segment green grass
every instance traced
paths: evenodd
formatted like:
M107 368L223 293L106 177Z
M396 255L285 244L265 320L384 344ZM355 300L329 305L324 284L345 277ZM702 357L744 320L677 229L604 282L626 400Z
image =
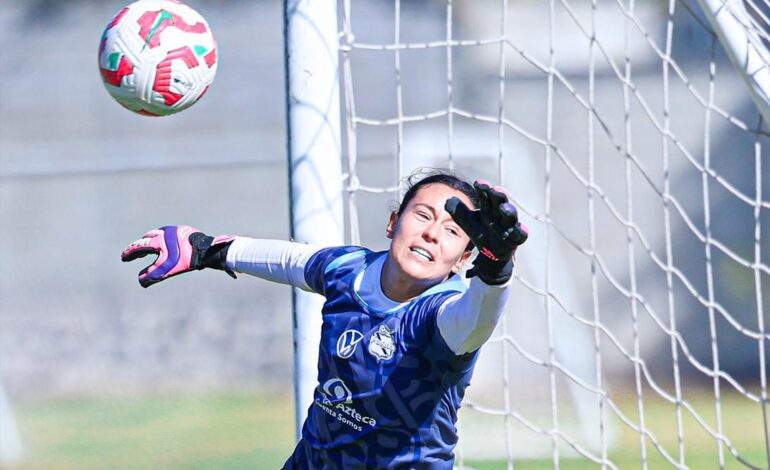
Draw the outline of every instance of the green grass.
M127 399L87 399L21 406L17 408L17 419L24 442L27 459L18 469L174 468L203 469L280 468L294 447L292 402L291 398L241 393L210 396L161 396Z
M293 425L294 419L291 397L245 393L221 393L216 395L176 396L155 396L136 398L84 399L17 405L15 409L26 451L26 461L13 470L44 469L212 469L279 468L294 447ZM761 408L741 396L725 396L722 403L724 431L741 454L754 464L763 467L767 466ZM718 468L717 444L688 414L684 413L686 464L694 470ZM665 403L644 404L647 426L662 446L677 459L677 428L673 406ZM617 444L610 452L609 459L620 468L641 468L639 435L620 423ZM689 400L709 423L715 422L713 406L708 393ZM562 452L559 464L562 469L600 468L595 463ZM544 469L553 467L551 457L539 460L515 460L515 469ZM647 441L648 469L672 468ZM480 470L503 469L508 467L503 461L465 461L465 465ZM630 399L621 406L630 419L636 420L635 403ZM725 448L725 468L744 468Z
M738 394L722 391L721 410L722 431L742 458L758 468L768 468L768 459L765 442L765 430L761 405L750 401ZM682 434L684 438L684 465L693 470L720 469L719 448L717 440L701 426L689 412L682 409ZM659 447L665 449L673 460L679 462L678 427L674 405L659 399L647 399L644 404L645 426L654 437ZM640 434L624 424L616 420L617 436L615 444L608 452L608 459L620 469L642 469ZM716 427L716 413L713 397L708 390L699 390L686 396L687 401L693 406L700 417L715 431ZM558 468L569 470L602 468L599 464L585 458L575 458L575 452L559 440L560 455ZM646 464L648 469L666 469L675 468L652 443L651 439L645 438ZM515 460L514 465L515 470L529 470L554 468L551 456L543 459ZM634 396L616 397L620 407L624 415L634 423L639 420ZM506 469L508 465L503 461L471 461L464 462L466 466L479 470ZM736 459L726 446L722 446L724 469L742 469L749 468ZM503 427L499 426L488 432L503 432ZM550 437L542 437L549 442Z

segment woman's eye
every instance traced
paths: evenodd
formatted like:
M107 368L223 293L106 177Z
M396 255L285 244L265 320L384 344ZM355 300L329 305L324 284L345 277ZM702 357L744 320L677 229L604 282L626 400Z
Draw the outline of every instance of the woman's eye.
M429 220L429 218L427 214L423 212L418 212L417 215L420 218L424 220Z
M457 229L453 227L446 228L450 233L451 234L455 236L459 235L459 233Z

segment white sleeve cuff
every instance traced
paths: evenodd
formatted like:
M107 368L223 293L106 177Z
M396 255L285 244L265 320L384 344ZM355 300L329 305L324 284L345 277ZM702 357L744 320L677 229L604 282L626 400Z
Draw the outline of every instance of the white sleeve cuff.
M450 298L441 306L438 313L437 322L440 334L452 351L457 355L461 355L477 350L490 338L504 309L510 293L511 280L501 285L489 285L481 281L478 277L474 277L465 293Z
M312 291L305 280L305 266L313 255L320 250L317 246L293 242L278 240L256 239L244 237L237 237L230 246L227 253L227 266L237 272L251 275L271 281L290 285L308 291Z

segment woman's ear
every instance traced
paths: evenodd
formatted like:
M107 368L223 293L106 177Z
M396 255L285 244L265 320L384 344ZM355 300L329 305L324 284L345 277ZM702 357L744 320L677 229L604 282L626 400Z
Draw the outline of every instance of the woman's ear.
M466 250L458 260L454 264L452 268L452 272L456 274L460 272L465 264L471 256L473 252L472 250Z
M390 215L388 223L386 229L386 236L388 239L392 239L395 232L398 220L398 215L394 210Z

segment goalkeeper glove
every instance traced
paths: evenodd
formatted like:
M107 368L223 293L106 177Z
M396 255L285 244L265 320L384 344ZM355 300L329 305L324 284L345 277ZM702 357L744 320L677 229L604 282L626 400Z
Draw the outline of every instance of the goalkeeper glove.
M235 237L231 236L224 236L212 237L204 234L195 228L183 225L177 226L165 226L147 233L142 238L130 244L121 254L122 262L128 262L152 254L158 255L157 260L139 272L139 283L145 288L176 275L193 270L200 270L204 268L211 268L223 270L235 279L233 271L226 266L226 257L228 249Z
M528 234L527 228L518 222L517 210L509 201L505 190L499 187L492 187L482 179L473 183L479 197L479 210L470 210L460 199L453 197L447 200L445 208L459 226L463 229L479 252L473 263L473 268L467 272L467 277L478 275L481 280L490 285L498 285L506 283L512 275L513 255L517 248L527 240Z

